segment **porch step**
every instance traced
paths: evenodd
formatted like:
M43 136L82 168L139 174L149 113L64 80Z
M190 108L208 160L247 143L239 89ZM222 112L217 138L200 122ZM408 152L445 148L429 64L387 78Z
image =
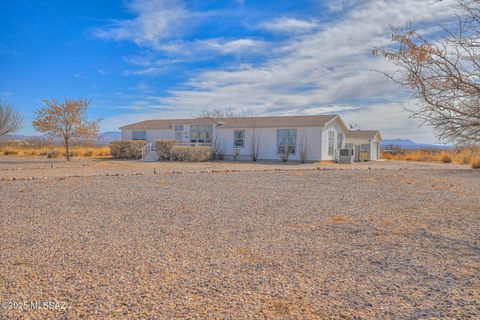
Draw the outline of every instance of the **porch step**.
M146 155L141 159L141 161L150 162L157 161L159 160L158 153L155 151L148 151Z

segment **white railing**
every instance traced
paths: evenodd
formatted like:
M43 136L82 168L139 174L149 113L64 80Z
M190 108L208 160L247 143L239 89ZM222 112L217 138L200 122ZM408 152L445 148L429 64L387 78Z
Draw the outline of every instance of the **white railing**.
M142 151L142 159L145 158L145 157L149 152L153 150L153 143L149 143L147 144L143 147L141 151Z
M197 143L189 142L191 143L185 142L180 142L176 145L181 146L210 146L213 144L211 143Z

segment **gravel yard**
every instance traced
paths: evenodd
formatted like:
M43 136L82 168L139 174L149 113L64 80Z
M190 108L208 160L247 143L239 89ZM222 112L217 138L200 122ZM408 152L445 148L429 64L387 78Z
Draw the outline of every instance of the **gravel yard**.
M162 319L181 318L250 319L254 318L299 319L345 318L349 319L480 318L480 171L459 165L383 162L353 165L317 164L298 165L215 163L200 164L142 163L131 161L83 160L68 164L62 161L24 160L0 157L0 295L3 301L54 301L65 304L65 310L0 310L0 319Z

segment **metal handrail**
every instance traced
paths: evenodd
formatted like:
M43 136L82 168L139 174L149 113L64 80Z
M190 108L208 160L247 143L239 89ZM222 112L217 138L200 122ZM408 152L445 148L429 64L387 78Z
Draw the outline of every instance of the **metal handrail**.
M152 149L153 144L151 143L146 144L143 148L142 146L142 159L145 158L145 157Z
M185 142L180 142L182 143L177 143L178 146L212 146L212 143L199 143L189 142L191 143Z

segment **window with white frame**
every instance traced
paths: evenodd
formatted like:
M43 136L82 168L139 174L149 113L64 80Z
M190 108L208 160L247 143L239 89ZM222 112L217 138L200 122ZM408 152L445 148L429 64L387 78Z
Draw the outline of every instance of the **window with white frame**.
M284 153L295 154L296 152L296 136L297 130L295 129L277 129L277 138L276 136L277 142L277 154L286 154Z
M191 125L190 128L190 138L192 143L212 143L213 130L213 126L211 125Z
M329 131L328 136L328 155L332 155L334 154L335 132L333 131Z
M344 137L343 133L339 132L338 134L337 132L337 149L342 149L343 147L343 143Z
M237 148L243 148L245 145L245 130L234 130L234 147Z
M183 125L174 125L173 127L175 135L175 140L179 141L180 143L183 139L183 132L184 128Z
M132 136L131 134L132 140L146 140L146 131L132 131Z

